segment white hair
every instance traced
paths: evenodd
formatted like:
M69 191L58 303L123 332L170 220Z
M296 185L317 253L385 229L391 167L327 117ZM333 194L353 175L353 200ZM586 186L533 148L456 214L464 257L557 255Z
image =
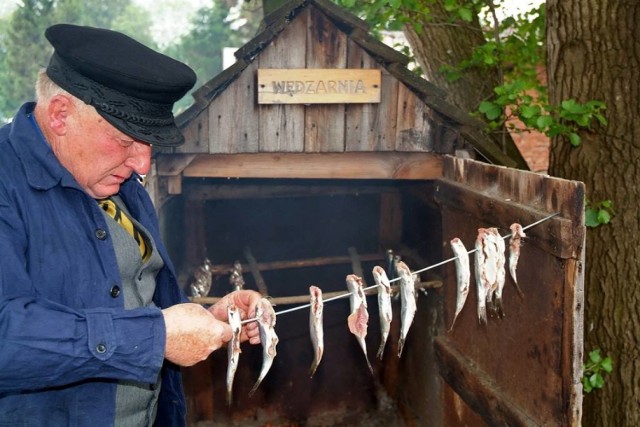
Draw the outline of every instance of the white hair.
M65 95L71 99L78 110L83 111L94 108L81 100L59 86L47 75L45 69L41 69L38 73L35 88L35 99L37 103L46 103L55 96L60 95Z

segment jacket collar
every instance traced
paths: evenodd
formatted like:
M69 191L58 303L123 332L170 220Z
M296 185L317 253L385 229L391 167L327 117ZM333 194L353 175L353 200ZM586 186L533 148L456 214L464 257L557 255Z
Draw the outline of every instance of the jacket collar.
M36 103L29 102L23 105L12 121L9 140L19 159L26 173L27 181L34 189L47 190L60 183L64 185L79 187L72 175L59 162L32 115Z

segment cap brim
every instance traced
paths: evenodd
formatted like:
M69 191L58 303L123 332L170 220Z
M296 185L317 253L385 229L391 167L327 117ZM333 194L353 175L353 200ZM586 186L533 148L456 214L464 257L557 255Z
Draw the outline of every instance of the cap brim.
M133 138L150 144L155 146L166 147L176 147L182 145L185 140L183 134L175 124L159 126L141 125L132 123L104 112L99 109L95 110L106 120L117 129L129 136Z

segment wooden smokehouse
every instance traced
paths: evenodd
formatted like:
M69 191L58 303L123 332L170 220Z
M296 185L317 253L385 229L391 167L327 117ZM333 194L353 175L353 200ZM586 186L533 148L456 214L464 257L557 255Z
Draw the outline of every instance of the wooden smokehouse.
M309 425L459 426L488 425L535 426L579 425L581 410L582 315L584 224L584 185L523 171L488 140L474 120L445 101L446 94L407 69L408 58L373 38L364 22L326 0L294 0L265 17L260 33L236 52L237 62L194 92L195 103L177 118L187 142L176 150L157 152L149 186L160 215L166 241L186 290L194 270L207 258L213 266L214 278L208 297L219 297L230 291L229 269L239 261L246 288L257 289L271 297L277 312L307 303L309 286L316 285L325 293L346 292L345 275L359 272L368 286L373 284L371 272L376 264L386 268L388 255L399 257L415 272L453 257L449 241L456 236L471 250L479 227L497 227L504 236L515 221L525 226L558 214L528 229L517 269L522 298L508 280L504 290L505 318L490 318L485 326L477 322L475 279L464 308L450 331L456 304L456 270L452 261L418 273L417 312L399 359L400 300L394 299L391 332L381 361L375 356L381 336L375 295L368 297L369 325L366 343L374 374L368 370L363 353L345 323L350 312L348 297L324 304L325 347L322 362L312 379L308 373L313 357L309 333L309 309L296 310L277 316L278 353L267 376L253 396L247 395L260 373L262 349L243 343L230 408L225 404L227 352L219 349L207 360L183 371L191 425Z

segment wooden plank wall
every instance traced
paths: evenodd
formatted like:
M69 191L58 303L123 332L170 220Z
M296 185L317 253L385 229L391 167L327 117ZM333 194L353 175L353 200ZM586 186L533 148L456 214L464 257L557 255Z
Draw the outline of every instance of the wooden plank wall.
M332 21L316 8L310 6L292 21L225 90L212 101L208 107L185 127L186 144L176 149L176 153L231 154L238 153L275 152L290 153L379 151L432 152L438 132L434 132L433 112L411 91L383 68L365 51L334 25ZM378 68L382 70L382 95L380 104L257 105L256 73L259 68Z

